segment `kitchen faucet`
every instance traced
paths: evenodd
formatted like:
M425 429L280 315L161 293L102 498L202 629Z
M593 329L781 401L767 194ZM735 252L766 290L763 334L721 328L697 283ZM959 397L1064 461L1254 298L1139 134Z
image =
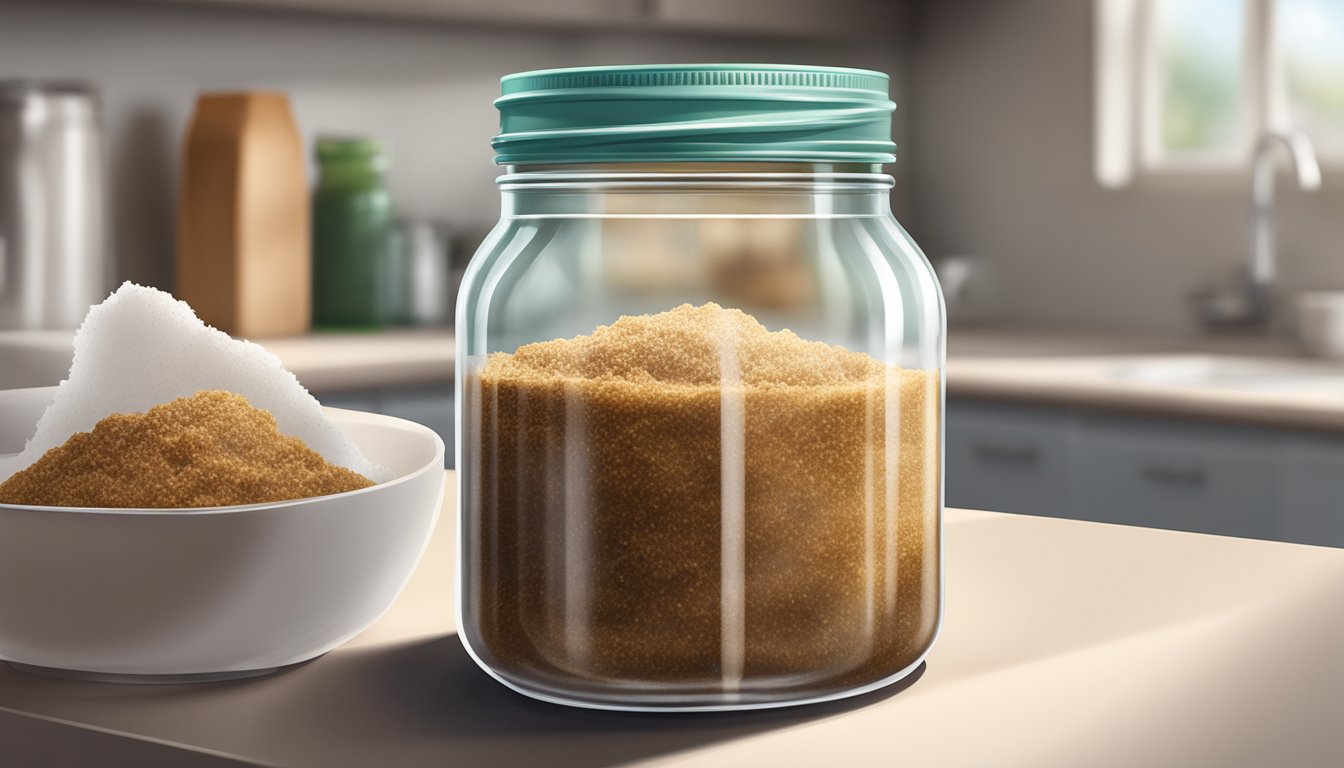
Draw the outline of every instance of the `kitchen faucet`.
M1270 319L1273 289L1277 267L1273 229L1274 180L1273 151L1280 145L1287 150L1293 162L1300 188L1311 192L1321 187L1321 173L1313 145L1308 137L1299 131L1266 133L1257 141L1252 158L1251 213L1251 238L1249 259L1237 289L1228 292L1209 287L1196 291L1191 297L1201 321L1209 328L1258 327L1266 325Z

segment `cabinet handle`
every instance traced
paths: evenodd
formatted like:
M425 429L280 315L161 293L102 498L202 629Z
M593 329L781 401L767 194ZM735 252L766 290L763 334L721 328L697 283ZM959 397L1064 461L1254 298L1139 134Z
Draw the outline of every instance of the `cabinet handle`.
M976 442L971 445L972 453L976 458L992 462L1016 464L1025 466L1038 464L1041 459L1041 450L1039 446L1026 444L1014 444L990 442Z
M1171 486L1194 487L1203 487L1207 481L1207 471L1202 467L1178 467L1158 465L1143 465L1140 470L1141 476L1151 483Z

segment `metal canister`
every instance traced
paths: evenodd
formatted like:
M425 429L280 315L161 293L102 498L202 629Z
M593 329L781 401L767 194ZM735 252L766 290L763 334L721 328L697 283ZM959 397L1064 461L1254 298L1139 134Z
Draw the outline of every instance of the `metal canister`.
M386 304L389 322L405 325L440 326L451 324L457 285L462 277L460 271L454 272L451 241L443 227L430 221L398 221L393 233L385 283L388 289Z
M76 328L90 306L105 297L109 279L101 109L97 92L86 84L70 82L0 81L0 330Z

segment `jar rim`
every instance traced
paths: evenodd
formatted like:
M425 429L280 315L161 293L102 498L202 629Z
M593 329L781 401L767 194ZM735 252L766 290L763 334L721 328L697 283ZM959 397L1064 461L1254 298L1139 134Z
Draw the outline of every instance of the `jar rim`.
M874 191L889 190L895 186L892 175L878 172L804 172L792 171L770 172L715 172L705 171L683 172L653 171L562 171L546 170L524 171L513 170L498 177L496 182L502 192L523 189L596 189L641 188L673 189L712 186L718 188L799 188L827 190Z

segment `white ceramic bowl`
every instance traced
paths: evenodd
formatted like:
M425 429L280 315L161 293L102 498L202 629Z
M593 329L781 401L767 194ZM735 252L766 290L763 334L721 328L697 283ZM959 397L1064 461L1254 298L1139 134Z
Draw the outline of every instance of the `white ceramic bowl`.
M444 443L431 429L403 419L327 408L326 413L373 461L393 470L396 479L366 489L322 497L256 505L183 510L134 510L0 506L0 659L50 673L109 679L184 681L249 676L312 659L344 643L374 622L391 604L410 577L432 534L442 498ZM55 392L55 388L0 391L0 455L17 453Z
M1296 298L1298 327L1300 337L1306 350L1316 356L1334 359L1344 359L1344 291L1309 291L1298 294Z

